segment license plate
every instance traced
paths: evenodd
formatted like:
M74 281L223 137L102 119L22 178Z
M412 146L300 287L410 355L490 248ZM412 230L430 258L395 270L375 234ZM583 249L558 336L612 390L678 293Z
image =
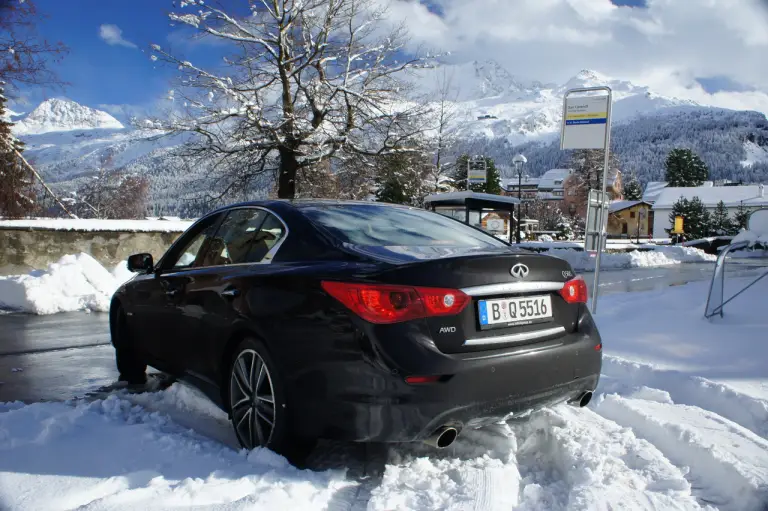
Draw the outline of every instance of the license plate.
M489 300L479 300L478 306L479 321L482 329L524 325L548 321L552 316L551 296L546 295L515 298L509 298Z

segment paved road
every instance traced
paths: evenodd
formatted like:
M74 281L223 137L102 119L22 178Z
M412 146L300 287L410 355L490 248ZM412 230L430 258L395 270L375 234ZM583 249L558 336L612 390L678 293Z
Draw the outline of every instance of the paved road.
M44 316L8 314L0 315L0 390L0 402L20 400L26 402L70 399L114 382L118 376L114 366L113 350L109 344L108 314L67 313Z
M118 376L114 366L113 351L109 343L108 315L103 313L68 313L43 316L10 314L0 315L0 383L0 402L19 400L27 402L43 400L63 400L81 396L114 383ZM611 293L644 291L696 281L709 280L713 268L711 264L688 264L664 268L606 271L601 274L601 296L605 301ZM758 275L768 262L731 264L727 267L729 276L743 276ZM592 274L586 274L587 285L592 286Z

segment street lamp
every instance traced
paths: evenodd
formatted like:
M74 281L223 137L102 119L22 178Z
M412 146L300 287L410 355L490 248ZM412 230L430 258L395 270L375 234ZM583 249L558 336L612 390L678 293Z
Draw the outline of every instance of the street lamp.
M518 197L519 201L518 208L518 219L516 233L516 241L518 245L521 241L520 235L521 219L521 198L522 176L522 169L524 164L527 163L527 159L523 154L519 154L514 157L512 161L514 165L518 175Z

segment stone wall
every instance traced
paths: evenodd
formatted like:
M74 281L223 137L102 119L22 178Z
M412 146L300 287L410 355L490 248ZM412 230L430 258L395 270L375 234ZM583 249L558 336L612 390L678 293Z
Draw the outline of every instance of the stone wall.
M36 269L46 269L49 264L55 262L64 255L84 252L92 256L109 270L132 254L142 252L150 252L157 261L172 243L180 236L182 232L147 232L60 230L33 228L12 228L0 227L0 275L21 274Z

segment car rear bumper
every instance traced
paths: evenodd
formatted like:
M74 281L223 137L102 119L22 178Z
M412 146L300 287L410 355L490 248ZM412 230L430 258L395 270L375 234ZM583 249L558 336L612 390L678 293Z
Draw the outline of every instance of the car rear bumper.
M441 353L416 326L406 327L400 336L387 335L388 347L378 343L375 327L361 341L365 355L362 359L327 360L317 369L303 375L293 386L293 414L297 432L303 435L356 441L405 442L425 439L439 427L449 425L459 429L480 426L561 402L573 400L597 387L602 361L601 340L587 307L582 307L578 331L548 341L479 352L450 354ZM416 375L441 376L441 381L412 385L405 382L405 377Z

